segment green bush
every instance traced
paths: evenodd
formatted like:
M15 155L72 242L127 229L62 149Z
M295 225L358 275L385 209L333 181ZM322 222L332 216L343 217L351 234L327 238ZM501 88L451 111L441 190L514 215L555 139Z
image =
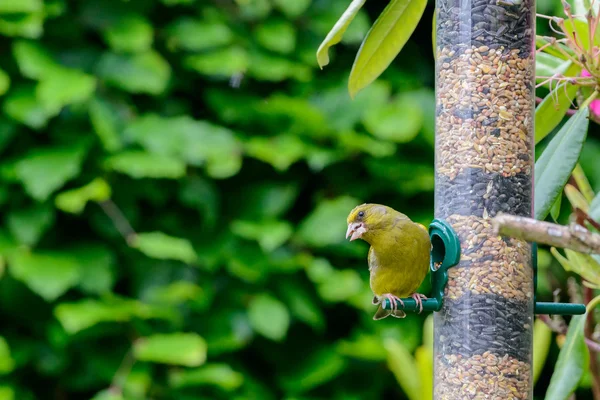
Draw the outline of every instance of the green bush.
M429 24L422 23L395 63L380 78L351 101L346 91L347 74L357 48L382 4L359 13L326 71L318 70L315 49L347 5L347 0L84 0L0 0L0 34L5 56L0 60L0 93L3 97L0 119L0 301L0 399L32 399L330 399L427 398L431 385L430 330L423 315L373 323L365 244L344 241L346 213L359 202L376 201L404 211L416 221L427 225L433 216L434 76ZM582 161L596 190L600 189L600 172L594 159L599 143L591 138ZM405 369L415 364L421 372L407 379Z
M344 242L346 213L360 201L379 201L395 206L426 225L432 217L433 166L433 78L429 48L421 52L418 42L410 42L404 53L410 62L398 63L352 102L346 92L347 66L373 19L362 10L346 34L347 53L339 50L327 72L318 70L315 49L346 6L346 1L303 1L85 0L13 0L0 3L0 30L5 57L0 62L0 91L3 95L0 122L0 244L2 331L0 345L0 399L243 399L298 398L365 399L403 393L385 361L408 355L421 344L423 316L373 324L364 244Z

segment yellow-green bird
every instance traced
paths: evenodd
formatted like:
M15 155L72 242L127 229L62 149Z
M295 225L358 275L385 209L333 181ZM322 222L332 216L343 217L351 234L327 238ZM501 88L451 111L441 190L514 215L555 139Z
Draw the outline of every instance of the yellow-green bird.
M352 241L360 238L370 244L368 255L368 262L370 273L370 286L374 294L373 304L380 306L372 319L379 320L391 315L398 318L402 318L406 316L405 312L396 308L396 301L403 305L401 298L410 297L414 298L422 312L422 299L427 299L423 294L415 293L428 272L431 246L430 238L427 230L423 225L413 222L405 215L385 205L373 204L363 204L354 208L350 213L347 219L348 226L346 237ZM383 299L388 299L392 305L392 310L383 309Z

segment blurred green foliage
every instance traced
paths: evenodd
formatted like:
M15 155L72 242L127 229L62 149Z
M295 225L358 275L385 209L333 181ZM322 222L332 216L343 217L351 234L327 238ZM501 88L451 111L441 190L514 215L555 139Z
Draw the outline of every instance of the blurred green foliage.
M0 0L0 42L5 55L0 61L0 316L0 399L92 399L96 400L189 399L325 399L428 398L431 385L431 327L423 329L424 315L374 323L366 264L366 244L345 242L345 217L350 209L364 200L384 203L408 213L416 221L427 225L433 217L434 74L430 40L432 4L398 60L374 83L350 101L346 86L348 70L358 46L383 5L372 2L355 17L326 71L318 70L315 49L347 5L347 0ZM581 161L596 191L600 190L600 172L595 159L600 144L591 131ZM561 282L545 276L555 265L549 260L540 281L542 298Z

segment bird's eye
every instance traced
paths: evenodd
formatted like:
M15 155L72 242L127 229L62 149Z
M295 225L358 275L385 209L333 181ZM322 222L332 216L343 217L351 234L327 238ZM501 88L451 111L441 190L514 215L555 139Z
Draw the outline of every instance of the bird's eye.
M364 211L360 211L358 214L359 219L360 218L364 217L364 213L365 215Z

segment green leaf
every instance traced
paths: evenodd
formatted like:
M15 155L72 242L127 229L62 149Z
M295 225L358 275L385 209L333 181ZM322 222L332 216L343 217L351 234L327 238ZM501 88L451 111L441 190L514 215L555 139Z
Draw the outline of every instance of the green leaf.
M63 294L70 288L76 285L80 279L80 270L79 265L75 259L68 253L55 252L45 252L33 253L26 251L18 251L11 254L9 258L9 269L12 276L26 284L31 290L39 295L47 301L53 301Z
M36 96L44 108L53 114L57 114L64 106L76 103L82 103L89 99L96 89L96 78L78 70L65 68L55 68L45 73L36 88Z
M3 112L13 119L22 123L30 128L38 130L46 126L47 120L55 114L45 109L37 97L33 86L22 86L10 91L3 103Z
M334 379L344 372L347 364L345 359L331 348L325 348L304 356L298 363L292 363L293 367L291 371L283 375L281 379L281 383L284 389L289 392L305 392L324 384Z
M552 343L552 331L541 319L536 319L534 325L533 350L533 380L534 386L537 381L544 367L550 347Z
M252 299L249 305L248 312L248 316L253 329L260 334L274 341L280 341L285 338L290 322L289 312L283 303L269 295L265 294L260 294Z
M16 394L13 388L6 386L0 386L0 400L13 400L17 399Z
M593 256L573 251L569 249L565 249L567 259L561 256L554 247L550 250L555 257L567 271L573 271L589 282L597 286L600 286L600 264Z
M310 5L312 0L297 0L293 1L281 0L272 0L274 6L289 18L293 18L298 17L306 11Z
M109 199L111 195L111 188L105 180L101 178L96 178L85 186L67 191L63 192L56 196L55 201L56 207L63 211L75 214L80 214L84 209L86 205L89 201L101 202Z
M123 322L131 320L134 317L145 319L154 318L164 318L169 316L164 312L135 300L112 297L107 299L101 300L85 299L78 302L68 303L60 303L54 310L54 314L65 330L70 334L74 334L103 322Z
M134 344L133 348L136 359L142 361L194 367L204 364L206 357L207 346L205 340L195 333L183 333L157 334L138 339Z
M24 77L31 79L40 79L46 74L57 68L57 64L47 50L43 48L39 42L37 42L26 40L18 40L13 43L12 52L21 73Z
M117 388L111 388L100 391L90 400L126 400L126 399L121 392L121 390Z
M374 108L370 108L366 113L363 120L366 129L375 136L381 139L393 141L399 143L406 143L411 141L419 132L423 126L424 116L420 107L408 96L401 96L392 102L388 102L385 106Z
M562 204L562 195L558 194L560 195L557 198L550 211L551 217L555 222L557 221L560 215L561 208Z
M565 74L574 63L570 60L564 60L552 55L545 52L538 52L536 55L536 76L548 78L553 76L556 74Z
M536 163L535 168L535 217L539 220L545 219L556 199L562 191L578 161L588 129L588 117L589 111L587 107L578 111L560 130L548 145Z
M224 49L220 49L205 53L191 55L184 58L183 65L187 68L204 75L227 77L246 72L250 64L250 60L246 50L236 45Z
M271 252L282 245L292 236L293 232L292 225L285 221L266 221L258 222L237 220L233 222L231 226L232 232L241 237L251 240L257 240L264 252Z
M401 50L412 34L421 18L428 0L391 0L374 24L363 42L354 62L350 75L348 86L351 98L377 78L391 63Z
M304 288L296 282L290 282L282 281L278 287L279 291L278 292L289 308L292 316L302 321L316 329L318 331L322 331L325 326L325 316L312 292Z
M181 161L172 157L148 153L142 151L133 150L127 151L108 157L105 161L105 168L123 173L135 179L146 178L154 178L177 179L185 176L186 170L186 165Z
M296 49L296 30L294 26L287 21L283 20L269 19L255 29L255 34L257 42L267 49L273 51L285 54L290 54Z
M159 259L169 259L178 260L187 263L193 263L198 258L190 242L186 239L169 236L161 232L149 232L147 233L140 233L136 234L131 244L132 247L137 249L149 257Z
M329 64L330 59L328 54L329 48L339 43L342 39L345 32L350 24L364 4L367 0L352 0L351 4L347 8L323 41L317 51L317 59L320 69Z
M27 193L35 199L41 202L45 201L52 193L61 187L69 180L79 175L82 164L88 150L87 145L78 144L66 147L44 148L33 149L17 162L15 166L16 173L18 178L22 183Z
M398 340L391 338L384 338L384 346L387 353L387 361L388 367L392 372L405 393L406 393L409 399L414 400L421 398L420 393L420 382L414 372L418 370L415 360L410 353Z
M43 33L44 13L37 12L35 13L21 14L11 15L10 17L0 18L0 34L7 36L18 36L33 39L39 38Z
M168 378L170 386L176 388L202 386L216 386L226 391L230 392L235 390L241 386L244 382L244 375L232 369L228 364L212 363L196 369L186 370L171 371Z
M334 303L348 300L359 293L363 287L363 282L357 271L348 269L339 271L335 269L330 278L319 283L317 289L320 296L325 301Z
M108 53L104 54L99 63L98 68L98 75L108 83L130 93L144 93L154 95L162 94L166 89L171 77L171 67L163 57L157 52L151 50L139 53L131 55Z
M335 199L321 201L316 208L300 225L298 231L298 237L312 247L322 247L341 243L345 241L346 223L346 219L351 210L361 203L353 197L343 196Z
M567 198L571 204L573 208L578 208L586 213L590 212L589 211L589 206L588 202L581 192L574 186L568 183L564 188L564 192Z
M306 152L306 147L303 141L295 135L287 134L283 134L272 138L268 138L253 136L245 145L246 151L249 156L260 160L270 164L278 171L285 171L293 164L304 156Z
M150 152L167 156L171 156L184 160L188 163L197 166L204 165L209 176L219 179L227 178L236 174L241 168L242 158L238 142L232 130L203 121L197 121L187 116L164 118L153 114L149 114L136 119L126 129L124 135L127 139L140 144ZM168 130L169 136L165 134Z
M0 2L0 14L8 14L29 13L38 12L43 10L44 5L43 0L20 0L18 1L4 0Z
M4 70L0 69L0 96L2 96L7 93L10 87L11 80L10 77Z
M584 328L587 315L577 315L572 317L569 327L565 342L559 354L557 362L547 390L545 400L563 400L569 398L570 394L574 392L578 384L584 373L588 369L589 359L589 353L584 336Z
M91 122L95 132L98 136L105 150L111 153L121 149L122 145L118 130L119 126L117 111L109 102L96 97L89 102L89 113Z
M149 21L137 14L132 14L119 19L116 23L109 26L104 33L104 37L111 49L117 52L143 52L151 49L154 35L153 28Z
M12 235L22 244L28 246L35 246L42 236L45 231L54 223L55 216L52 208L46 205L35 205L34 207L22 208L10 213L7 218L6 223Z
M566 82L559 85L549 94L543 100L536 109L535 116L535 142L538 143L550 133L562 120L566 112L570 107L579 87Z
M13 371L15 367L15 361L12 356L10 348L7 342L4 337L0 336L0 375L4 375L9 373Z
M76 259L80 266L80 280L79 287L85 292L91 294L104 294L111 291L116 279L114 267L115 259L113 252L108 248L103 245L95 244L85 244L71 249L70 254Z
M199 51L231 44L235 37L231 29L226 23L218 21L206 21L184 17L177 20L167 28L168 35L167 44L172 50L176 50Z

